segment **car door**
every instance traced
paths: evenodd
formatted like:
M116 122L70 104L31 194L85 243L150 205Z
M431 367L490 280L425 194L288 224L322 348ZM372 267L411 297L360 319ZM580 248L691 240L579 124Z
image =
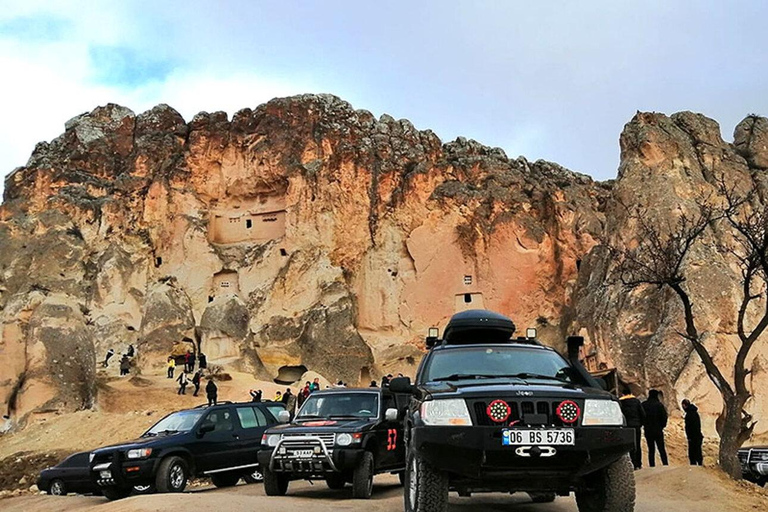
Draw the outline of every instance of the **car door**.
M258 464L257 455L261 445L261 439L267 427L277 422L264 407L256 405L246 407L240 407L236 408L240 431L239 439L237 441L237 455L239 466L249 466Z
M385 416L386 410L391 409L398 409L398 405L395 399L395 396L389 393L382 393L381 398L381 402L380 421L377 427L377 449L380 462L378 466L382 468L399 468L404 467L404 450L402 421L386 421Z
M198 433L201 426L208 424L213 424L213 431L198 434L198 438L192 451L196 456L196 464L199 472L207 472L238 465L231 459L235 456L239 435L235 428L235 422L234 413L231 407L213 409L208 413L198 427Z

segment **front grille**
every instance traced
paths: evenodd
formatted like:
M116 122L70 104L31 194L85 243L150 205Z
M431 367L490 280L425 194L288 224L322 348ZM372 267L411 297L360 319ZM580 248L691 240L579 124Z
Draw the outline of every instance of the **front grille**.
M748 461L749 453L748 451L739 451L738 453L738 457L741 463L745 463Z
M331 451L333 449L335 442L335 433L310 433L306 434L283 434L281 439L285 442L281 445L287 448L300 448L305 446L310 447L307 443L307 437L319 438L324 444L327 450Z
M537 422L530 425L541 426L567 427L576 425L566 424L559 419L555 412L557 408L563 400L528 400L504 399L510 407L511 411L509 419L502 425L491 420L488 416L486 411L490 401L479 400L474 402L472 408L475 417L473 419L475 425L484 426L506 426L513 423L517 426L527 426L526 418L534 418ZM583 400L574 400L582 411L583 411Z

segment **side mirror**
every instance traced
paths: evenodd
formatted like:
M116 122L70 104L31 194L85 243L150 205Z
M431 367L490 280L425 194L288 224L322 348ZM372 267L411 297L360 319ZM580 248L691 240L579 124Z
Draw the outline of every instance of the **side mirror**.
M289 423L291 419L291 415L289 411L285 410L283 410L278 413L278 417L277 418L279 423L284 424L285 424Z
M393 408L390 408L385 411L385 420L389 422L394 422L398 420L399 418L399 414L397 409Z
M410 377L398 377L390 380L389 388L391 392L396 393L413 394L415 391L414 387L411 383Z
M204 422L200 427L198 431L198 434L201 438L204 434L212 432L215 430L215 424L212 422Z

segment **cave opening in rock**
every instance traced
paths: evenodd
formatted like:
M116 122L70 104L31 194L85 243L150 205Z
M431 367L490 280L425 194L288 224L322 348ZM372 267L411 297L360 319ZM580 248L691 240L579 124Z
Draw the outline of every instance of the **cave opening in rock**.
M158 268L162 265L162 257L159 257L159 256L155 258L155 267Z
M471 303L472 301L472 294L468 293L465 293L464 296L464 302L467 303Z
M286 365L279 368L277 377L273 380L277 384L286 385L290 385L298 382L301 378L308 370L304 365L290 366Z
M287 253L286 249L282 248L280 248L280 255L283 256L287 256Z

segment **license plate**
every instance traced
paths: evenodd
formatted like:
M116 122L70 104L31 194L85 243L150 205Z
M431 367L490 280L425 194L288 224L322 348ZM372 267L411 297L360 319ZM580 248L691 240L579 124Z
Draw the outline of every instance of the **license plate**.
M295 458L304 459L308 459L313 457L314 451L312 450L296 450L291 452L291 456Z
M102 470L104 471L100 471L100 478L105 479L109 479L112 477L111 472L107 470Z
M533 430L515 429L504 429L502 437L502 444L506 446L534 446L541 445L545 446L568 445L575 445L575 434L573 429L552 429L548 430L542 429Z

